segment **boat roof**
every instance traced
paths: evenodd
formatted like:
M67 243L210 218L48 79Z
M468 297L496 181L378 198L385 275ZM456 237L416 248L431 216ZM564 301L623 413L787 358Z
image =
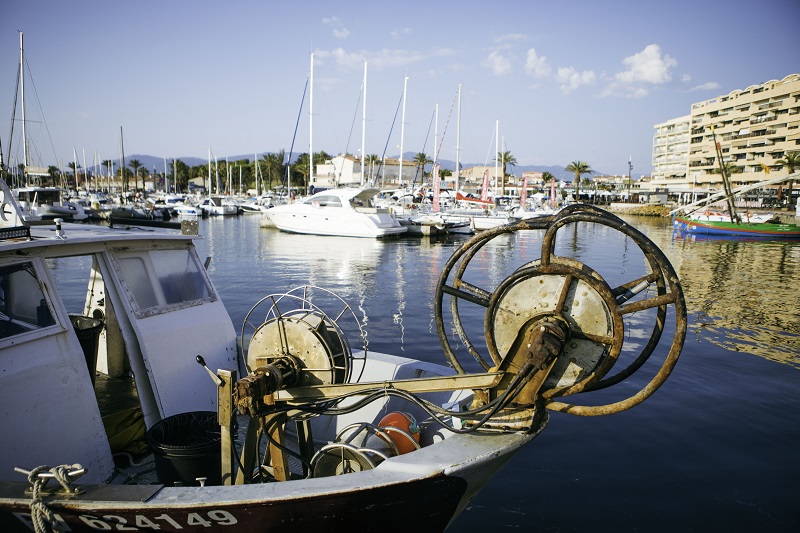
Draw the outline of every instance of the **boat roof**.
M192 235L185 235L177 230L169 230L161 228L143 228L135 226L127 226L110 227L103 225L98 225L67 223L62 223L60 232L57 232L56 224L38 225L33 225L29 227L30 237L12 235L4 237L0 232L0 254L17 253L28 251L33 252L47 248L47 255L69 255L71 250L81 248L89 248L95 245L99 248L117 244L131 244L137 241L157 241L181 243L188 243L199 237Z
M336 188L323 190L309 197L309 199L325 196L336 196L346 200L349 200L356 197L367 198L365 199L371 198L378 194L380 190L376 188L354 188Z

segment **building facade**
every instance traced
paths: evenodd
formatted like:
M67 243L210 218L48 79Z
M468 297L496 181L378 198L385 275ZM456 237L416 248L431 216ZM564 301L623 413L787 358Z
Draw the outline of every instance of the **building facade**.
M314 173L310 182L316 189L326 189L335 187L352 186L358 187L370 184L380 186L387 184L395 185L399 184L408 185L414 182L421 184L423 179L416 163L410 160L402 160L402 180L400 180L400 160L396 158L387 158L373 162L366 161L362 166L362 160L351 155L339 155L315 166Z
M789 174L788 169L781 163L787 152L800 151L800 74L792 74L780 80L773 80L692 105L690 115L655 125L656 132L653 143L653 160L654 170L650 184L651 189L667 190L671 193L716 191L722 189L722 180L719 170L715 141L720 145L723 163L733 170L730 174L733 187L752 184Z

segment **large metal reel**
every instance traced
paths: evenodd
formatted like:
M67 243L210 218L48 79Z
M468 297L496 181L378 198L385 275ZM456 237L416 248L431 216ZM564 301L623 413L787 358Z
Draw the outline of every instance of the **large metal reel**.
M242 329L242 337L246 353L246 364L249 371L268 365L275 361L288 357L300 371L297 386L347 383L351 378L355 366L363 371L363 360L366 356L366 336L350 306L331 291L319 287L301 286L282 294L269 295L260 300L246 315ZM346 318L352 319L364 344L362 353L355 356L340 322ZM324 301L324 304L312 303L312 295L316 296L314 301ZM353 365L354 361L361 361L361 365Z
M446 357L458 372L466 374L465 365L456 354L446 330L443 315L445 295L449 295L452 323L456 336L483 370L489 370L500 365L522 326L535 320L556 317L570 325L567 342L542 388L541 397L549 409L584 415L606 414L626 409L646 399L666 380L679 356L686 334L686 308L679 280L667 258L646 236L617 217L594 207L581 204L567 207L555 216L530 219L482 232L469 240L456 251L443 269L437 287L435 306L437 330ZM634 242L643 255L647 270L637 277L611 286L596 271L576 259L556 256L556 237L564 226L581 222L603 225L617 231ZM464 280L471 262L488 243L501 236L535 229L543 234L540 257L519 267L492 291ZM556 398L601 389L620 382L642 367L659 345L670 307L674 315L674 336L662 365L651 381L636 393L623 400L604 405L584 406L565 403ZM624 320L632 314L646 310L654 310L648 339L639 353L625 358L624 368L614 368L626 340ZM467 334L459 308L459 300L485 308L483 330L488 357L484 356Z

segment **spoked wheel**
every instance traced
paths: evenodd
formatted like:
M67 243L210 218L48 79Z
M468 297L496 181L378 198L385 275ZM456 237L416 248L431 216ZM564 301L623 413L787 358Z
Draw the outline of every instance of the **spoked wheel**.
M685 339L686 327L686 306L678 277L663 252L643 234L614 215L588 205L573 205L553 216L530 219L485 231L468 240L448 261L438 281L435 302L437 331L446 357L458 373L466 373L466 363L450 343L458 339L483 371L497 369L518 341L518 333L531 324L553 322L565 324L567 338L540 391L541 398L548 409L583 415L601 415L624 410L645 400L663 383L676 363ZM557 242L567 229L572 228L573 235L593 235L617 232L625 244L633 242L636 249L625 251L624 256L637 255L640 268L634 275L617 271L613 285L579 259L557 254ZM670 314L674 315L672 341L661 366L652 379L637 392L620 401L602 405L582 406L559 401L561 397L602 389L623 381L643 366L659 346ZM540 255L520 265L493 289L476 281L475 265L480 262L486 276L485 256L496 256L497 240L517 235L527 244L541 234ZM483 312L483 335L486 347L478 347L469 337L462 314L474 313L474 307ZM454 336L446 331L443 312L448 307ZM637 322L635 335L626 334L626 324ZM596 247L598 243L576 244L572 238L571 248ZM640 324L643 315L650 323Z
M255 304L245 317L242 328L242 334L248 372L277 360L288 357L299 371L299 385L337 384L351 381L355 371L357 382L364 367L364 360L367 354L366 335L351 307L338 296L329 290L313 286L301 286L282 294L268 295ZM361 340L363 351L354 352L345 333L345 328L354 330Z

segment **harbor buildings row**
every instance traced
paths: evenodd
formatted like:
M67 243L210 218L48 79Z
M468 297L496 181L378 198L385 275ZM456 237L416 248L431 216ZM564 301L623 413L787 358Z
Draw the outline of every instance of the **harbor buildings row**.
M723 163L737 167L730 175L733 186L749 185L788 174L790 170L781 162L788 152L800 151L800 74L792 74L780 80L772 80L692 105L688 115L677 117L655 125L652 154L653 174L647 186L651 191L667 191L672 194L689 193L702 193L723 189L717 158L715 140L720 144Z

